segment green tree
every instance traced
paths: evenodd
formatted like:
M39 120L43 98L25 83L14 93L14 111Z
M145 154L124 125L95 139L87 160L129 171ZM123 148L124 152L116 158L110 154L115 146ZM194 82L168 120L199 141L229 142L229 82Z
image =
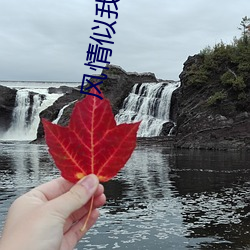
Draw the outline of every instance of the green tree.
M249 19L246 15L245 17L243 17L241 22L240 25L242 27L238 27L238 29L242 31L242 36L245 43L247 44L249 36L250 36L250 17Z

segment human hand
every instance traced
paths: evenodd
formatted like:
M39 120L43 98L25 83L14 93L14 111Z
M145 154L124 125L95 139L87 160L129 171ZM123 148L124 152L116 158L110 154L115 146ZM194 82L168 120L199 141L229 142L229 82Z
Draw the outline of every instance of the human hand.
M92 174L81 180L75 185L67 181L61 177L44 184L33 189L15 200L9 210L0 245L0 250L72 250L77 243L91 226L95 223L99 215L97 208L103 205L106 200L103 186L99 184L98 178ZM80 230L84 225L89 209L89 201L93 195L94 197L93 209L84 232Z

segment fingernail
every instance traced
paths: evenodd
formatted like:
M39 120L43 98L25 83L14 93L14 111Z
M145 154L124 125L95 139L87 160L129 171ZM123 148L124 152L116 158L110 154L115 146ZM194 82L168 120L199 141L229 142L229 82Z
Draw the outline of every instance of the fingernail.
M79 181L79 184L83 186L88 190L90 190L96 187L98 182L97 177L96 179L95 175L92 174L87 176L86 177Z

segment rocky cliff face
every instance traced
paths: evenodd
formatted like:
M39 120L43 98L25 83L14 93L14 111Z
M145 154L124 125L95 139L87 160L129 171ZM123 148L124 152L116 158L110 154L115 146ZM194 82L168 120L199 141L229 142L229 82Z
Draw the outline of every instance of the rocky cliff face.
M170 118L178 124L174 131L172 131L173 123L165 123L161 136L166 138L170 130L175 134L175 140L171 137L171 143L175 141L175 147L182 148L210 149L221 150L250 150L250 82L245 82L244 99L238 97L242 95L235 96L235 91L231 88L226 89L221 83L222 68L218 68L216 72L212 72L202 83L194 84L193 69L200 69L204 63L204 57L201 55L196 55L188 58L180 75L181 87L173 92L170 114ZM100 86L105 96L110 99L114 114L116 114L122 106L124 99L127 97L135 83L151 82L153 83L158 82L154 74L150 73L129 73L117 66L110 65L108 70L103 71L108 77ZM74 106L74 101L84 98L80 91L80 86L77 88L63 87L50 89L51 93L65 93L55 103L40 114L40 118L45 118L51 121L56 119L61 109L66 105L70 104L65 110L58 124L63 126L67 125ZM12 113L15 106L16 90L0 86L0 131L6 131L10 126L12 118ZM37 132L38 141L45 136L41 122Z
M152 82L157 82L156 76L152 73L140 73L142 74L135 73L131 73L127 72L120 67L113 65L109 65L109 70L105 70L101 73L107 74L108 78L100 85L99 85L104 94L104 96L110 100L111 104L114 114L118 113L119 109L122 107L123 101L128 95L132 88L135 83ZM57 118L59 111L66 105L73 101L82 99L86 95L80 94L80 86L77 88L71 88L67 87L56 89L57 88L52 88L49 90L56 93L67 92L64 96L60 97L54 104L40 114L40 118L45 118L50 121L52 121ZM74 105L73 103L65 109L63 114L61 118L58 123L59 125L66 126L69 122L70 115L72 112ZM39 125L37 136L38 140L44 137L44 131L41 122ZM96 79L92 78L91 80L93 83Z
M40 119L44 118L50 121L52 121L56 119L57 118L60 111L65 105L67 105L76 100L79 100L84 97L80 92L80 89L76 88L71 88L67 87L67 89L66 93L64 92L63 91L61 87L59 88L55 88L51 89L51 93L65 93L64 95L56 100L53 105L49 107L40 113ZM67 126L69 121L70 113L71 115L74 105L74 103L73 103L67 107L64 111L64 115L61 118L58 123L59 124L63 126ZM37 132L37 138L39 139L44 137L44 132L43 127L41 121L40 123Z
M181 84L181 88L175 91L173 98L174 102L172 109L175 110L177 123L177 129L176 146L183 148L213 149L224 150L233 150L250 149L250 97L249 90L246 88L246 97L243 103L233 96L229 89L227 95L222 95L223 87L220 81L220 70L219 68L217 74L212 74L204 84L190 84L190 69L195 67L198 68L203 64L203 58L199 54L188 58L184 65L183 71L180 75Z
M113 109L114 114L117 114L119 110L123 107L122 106L124 99L128 96L131 91L132 87L137 83L144 83L151 82L153 83L158 82L154 74L152 73L145 73L127 72L120 67L115 65L109 65L109 69L108 70L104 70L103 73L107 75L108 77L104 82L104 83L100 86L106 98L107 98L111 101L111 105Z
M12 113L15 106L15 102L16 94L17 91L4 86L1 86L0 84L0 115L0 132L4 132L5 131L10 127L12 119Z

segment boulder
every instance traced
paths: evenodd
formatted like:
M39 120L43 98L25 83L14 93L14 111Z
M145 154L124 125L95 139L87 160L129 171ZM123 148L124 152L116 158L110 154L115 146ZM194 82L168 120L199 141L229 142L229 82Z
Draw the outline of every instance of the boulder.
M63 107L71 103L64 111L63 115L59 121L58 120L58 124L63 126L67 126L69 122L70 116L72 112L75 103L74 101L82 99L85 96L80 93L80 89L76 88L71 88L71 93L67 93L62 96L55 101L54 104L49 107L40 113L40 119L44 118L50 121L54 121L57 118L60 111ZM42 122L40 122L37 132L37 139L43 138L44 136L44 128L43 130Z
M109 70L103 70L102 73L107 74L108 77L103 82L100 87L103 92L104 96L110 100L111 104L114 114L117 114L119 110L122 106L124 100L130 92L134 84L138 83L147 82L157 82L156 76L152 73L140 73L142 74L132 72L132 73L127 72L120 67L113 65L109 65ZM80 91L81 85L77 88L67 88L63 87L57 88L50 88L50 93L62 93L59 91L66 91L67 93L63 96L58 99L54 104L42 112L40 114L40 118L45 118L50 121L52 121L56 119L61 109L66 105L73 101L82 99L85 95L81 94ZM68 125L69 119L73 109L74 103L64 110L63 114L61 118L58 123L59 125L66 126ZM42 123L40 122L37 134L37 139L39 140L44 137L44 133ZM93 82L97 79L93 78L89 80Z
M175 125L173 122L167 122L163 124L162 130L160 134L160 136L167 136L169 135L171 130Z
M0 130L1 132L5 132L10 126L12 121L12 114L15 107L15 102L16 94L17 90L13 89L3 86L0 85L0 115L1 113L0 120Z
M61 94L70 93L68 94L72 93L73 89L74 89L73 87L65 86L60 86L59 88L53 87L48 88L48 93L51 94Z

